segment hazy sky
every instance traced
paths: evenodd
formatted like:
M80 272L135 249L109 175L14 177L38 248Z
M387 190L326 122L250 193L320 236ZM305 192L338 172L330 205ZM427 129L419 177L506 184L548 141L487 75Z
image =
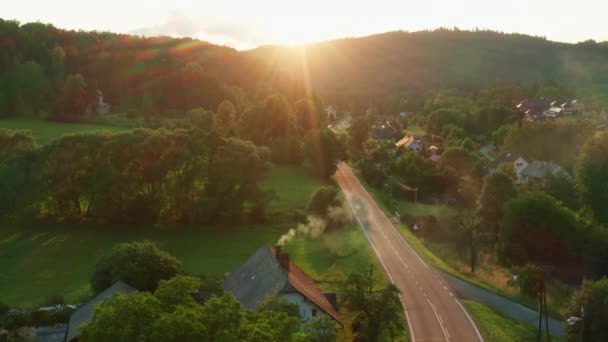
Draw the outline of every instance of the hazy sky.
M551 40L575 42L591 39L601 41L608 40L608 0L422 0L418 1L402 0L343 1L321 0L170 0L143 1L135 0L78 0L0 0L0 16L4 19L16 19L22 22L38 21L51 23L62 28L72 29L99 30L146 35L190 36L242 49L273 43L297 43L345 37L359 36L395 30L407 30L412 31L440 27L458 27L462 29L482 28L544 36Z

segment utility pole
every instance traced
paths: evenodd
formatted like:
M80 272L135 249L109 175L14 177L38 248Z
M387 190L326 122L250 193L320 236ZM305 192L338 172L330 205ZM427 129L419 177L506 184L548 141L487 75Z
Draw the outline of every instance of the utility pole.
M545 321L545 325L546 341L549 342L551 341L551 337L549 329L548 321L548 317L546 297L545 279L544 272L540 279L539 286L539 292L538 290L539 298L539 315L537 335L537 342L542 342L542 334L543 336L542 327L542 320L544 314Z

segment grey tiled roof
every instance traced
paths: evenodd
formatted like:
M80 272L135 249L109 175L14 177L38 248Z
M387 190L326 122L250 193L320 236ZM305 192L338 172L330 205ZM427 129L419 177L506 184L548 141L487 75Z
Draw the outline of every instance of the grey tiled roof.
M263 246L241 266L224 279L224 290L231 291L243 306L255 310L263 300L276 293L299 293L343 326L341 318L335 309L311 278L296 265L289 261L287 269L280 265L277 259L277 249L267 246Z
M79 336L79 326L92 320L95 310L97 304L105 299L110 297L115 294L127 294L138 291L127 284L121 281L119 281L98 295L90 301L78 308L70 317L66 341L70 342Z
M287 283L287 271L281 267L268 246L263 246L242 265L224 279L224 285L225 290L232 292L242 305L250 309L256 309L261 302L268 296L283 290Z

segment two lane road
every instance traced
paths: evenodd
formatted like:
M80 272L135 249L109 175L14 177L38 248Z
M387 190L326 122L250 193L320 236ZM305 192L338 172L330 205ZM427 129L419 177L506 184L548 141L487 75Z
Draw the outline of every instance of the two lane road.
M416 342L427 341L465 342L484 341L468 314L454 295L447 284L436 271L427 265L415 252L396 229L368 192L362 186L351 168L346 163L340 163L336 175L337 179L356 218L359 223L390 280L400 289L406 315L412 340Z

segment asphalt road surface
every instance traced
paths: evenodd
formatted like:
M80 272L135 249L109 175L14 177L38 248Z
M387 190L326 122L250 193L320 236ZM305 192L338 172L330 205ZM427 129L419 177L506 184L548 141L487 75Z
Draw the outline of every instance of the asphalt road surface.
M416 342L429 341L447 341L464 342L483 341L471 318L455 296L448 284L442 278L439 273L425 263L405 240L370 195L359 182L352 169L346 163L340 163L336 175L338 181L358 221L390 281L394 283L401 291L401 296L412 340Z

